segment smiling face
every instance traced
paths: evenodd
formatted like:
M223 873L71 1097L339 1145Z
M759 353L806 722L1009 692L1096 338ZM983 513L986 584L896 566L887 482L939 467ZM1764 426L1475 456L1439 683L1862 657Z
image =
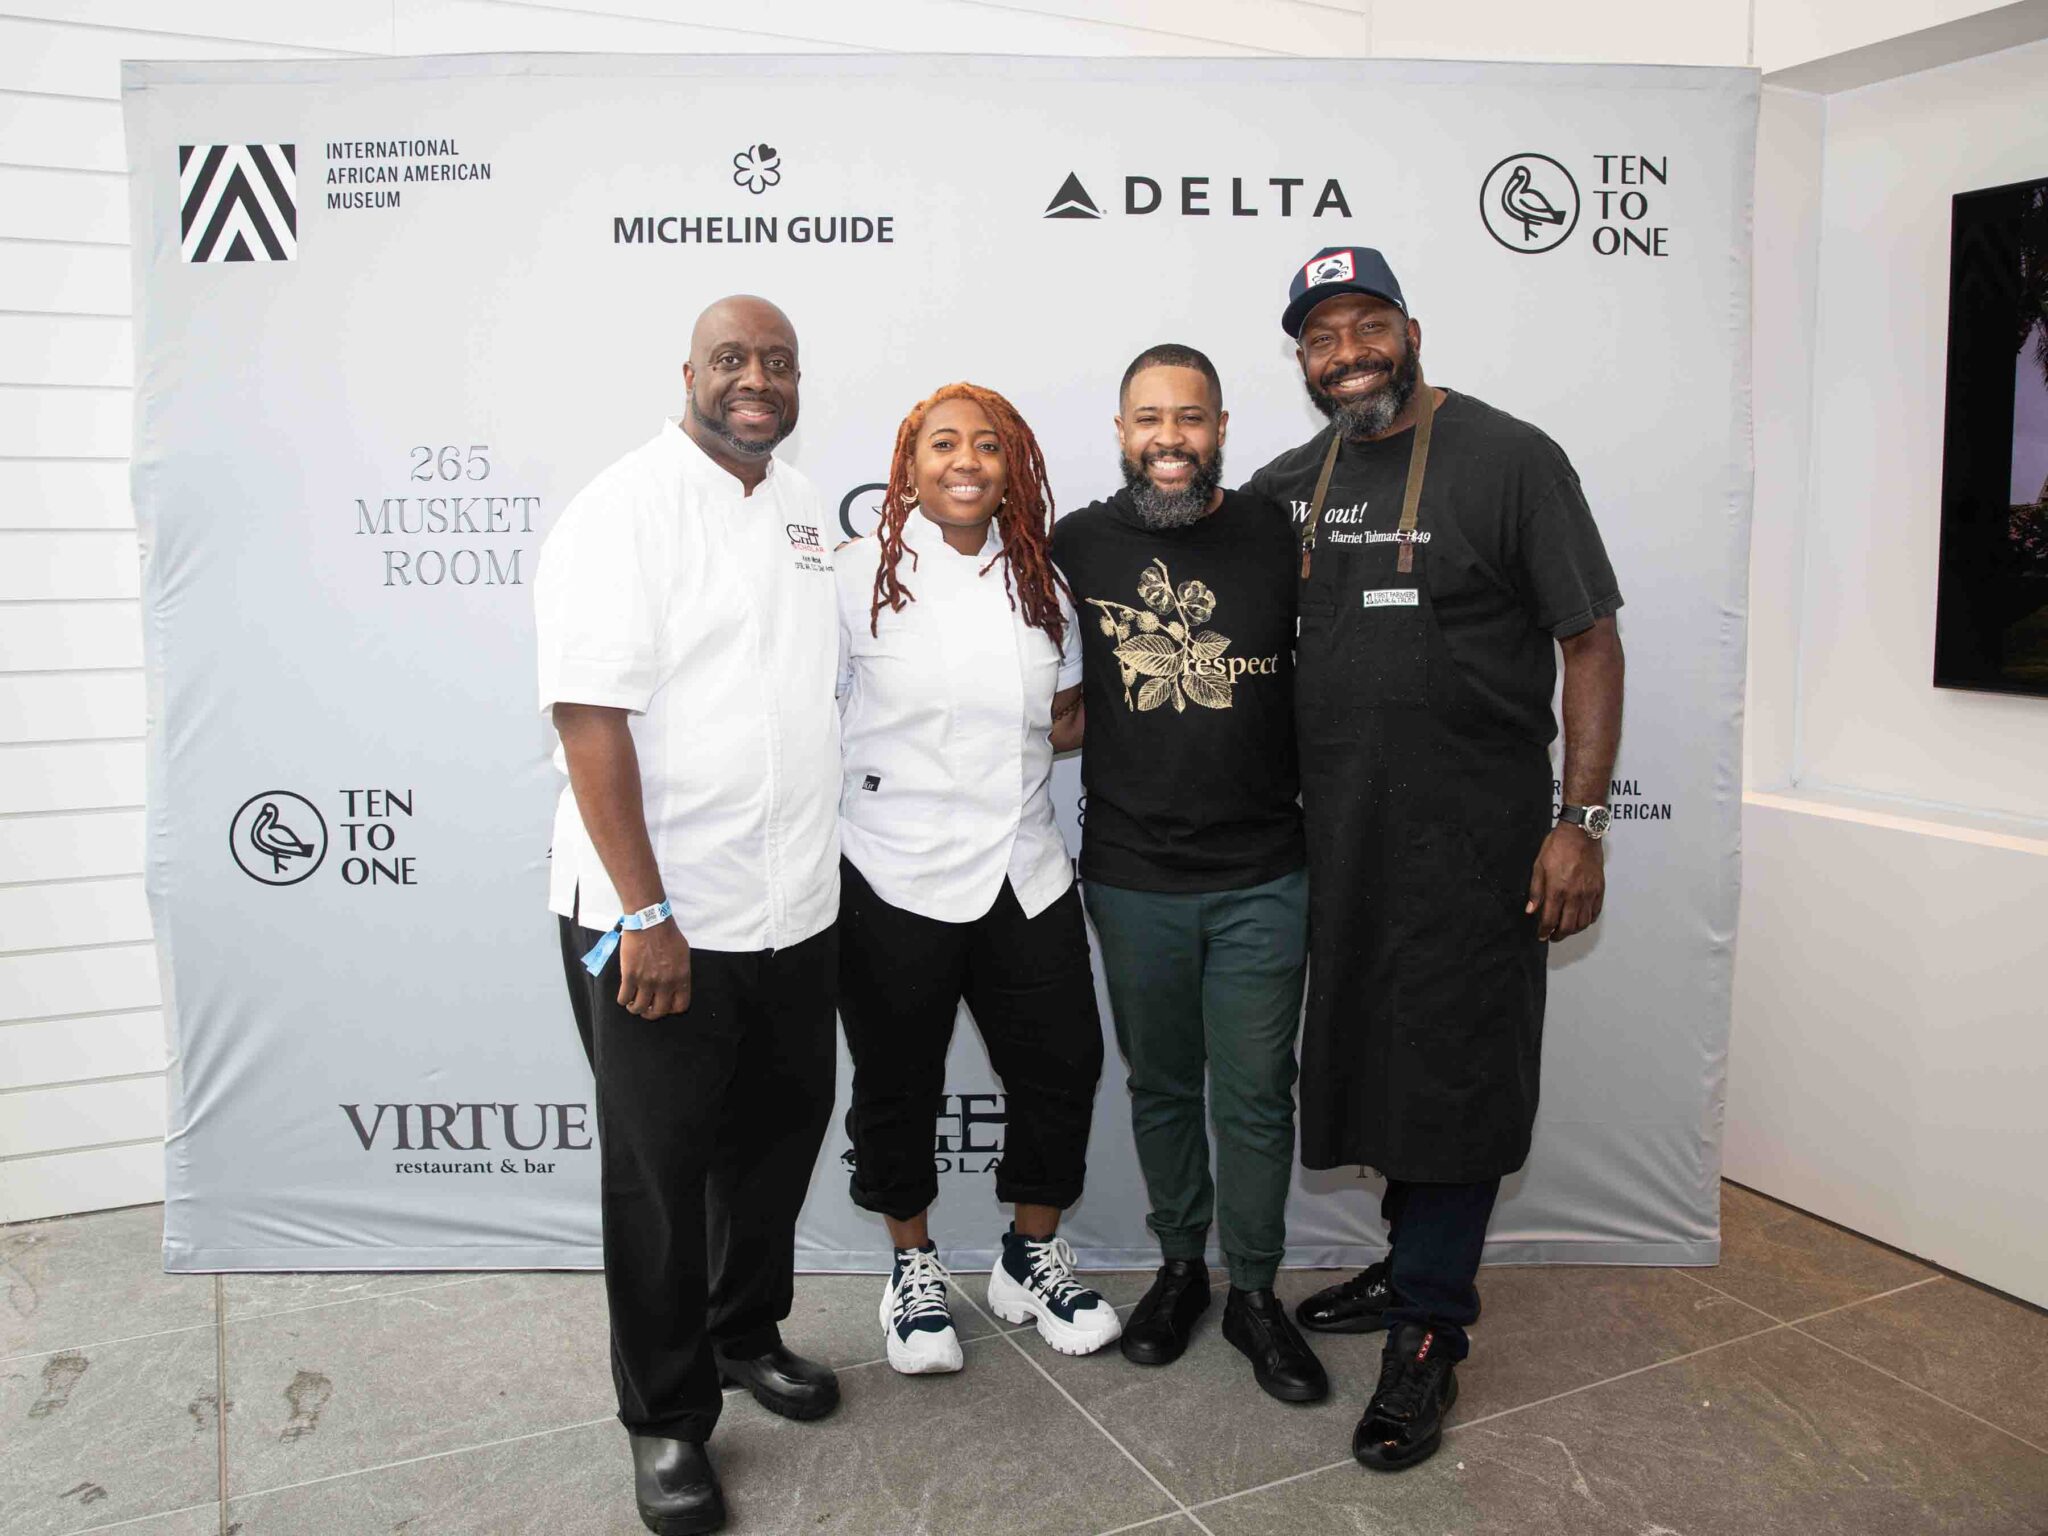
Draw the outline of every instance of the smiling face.
M1394 305L1371 295L1346 293L1320 303L1303 322L1296 351L1308 393L1319 410L1334 421L1346 437L1360 440L1390 433L1412 400L1419 381L1420 326Z
M1140 518L1153 528L1183 526L1199 519L1219 505L1223 455L1228 418L1208 377L1197 368L1164 364L1142 369L1130 378L1116 422L1124 478Z
M771 450L794 430L798 417L798 372L796 338L786 315L765 300L736 296L713 305L700 317L693 332L690 358L683 369L690 402L686 430L712 458L737 473L760 471Z
M984 528L1001 503L1010 478L1001 442L985 410L970 399L948 399L929 409L915 441L912 480L921 514L941 527L968 530Z

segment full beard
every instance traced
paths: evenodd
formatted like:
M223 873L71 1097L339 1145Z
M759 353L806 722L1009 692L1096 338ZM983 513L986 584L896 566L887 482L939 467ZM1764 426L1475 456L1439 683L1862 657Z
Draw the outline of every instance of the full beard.
M794 412L779 414L777 429L771 438L763 439L741 437L733 430L723 406L714 406L707 409L692 392L689 398L690 413L698 423L737 457L748 459L766 458L795 429Z
M1317 409L1335 424L1342 437L1355 442L1383 436L1412 400L1419 382L1418 350L1411 345L1400 362L1391 368L1386 385L1362 399L1344 402L1304 377L1305 388ZM1355 367L1329 382L1334 383L1361 371L1380 371Z
M1150 478L1147 464L1120 457L1120 465L1127 491L1141 524L1152 530L1168 530L1192 525L1208 513L1210 501L1222 479L1223 455L1220 445L1207 459L1195 458L1193 471L1186 486L1175 492L1162 491Z

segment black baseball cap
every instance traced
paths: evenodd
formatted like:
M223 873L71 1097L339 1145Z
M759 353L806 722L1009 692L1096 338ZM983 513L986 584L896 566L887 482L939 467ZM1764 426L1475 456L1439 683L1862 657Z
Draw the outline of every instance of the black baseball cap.
M1296 339L1308 314L1325 300L1346 293L1361 293L1386 300L1407 313L1399 283L1378 249L1354 247L1326 247L1294 271L1289 288L1289 301L1280 322L1287 335Z

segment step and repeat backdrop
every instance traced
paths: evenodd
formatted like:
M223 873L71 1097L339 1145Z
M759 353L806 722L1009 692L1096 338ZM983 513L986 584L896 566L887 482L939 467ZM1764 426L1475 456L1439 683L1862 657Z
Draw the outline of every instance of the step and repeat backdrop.
M1229 483L1320 428L1278 322L1291 273L1325 244L1372 244L1387 253L1423 326L1428 376L1542 425L1575 459L1621 575L1631 686L1602 924L1555 952L1537 1149L1494 1220L1493 1261L1704 1263L1716 1257L1720 1103L1735 914L1749 490L1749 212L1757 86L1749 71L1378 62L480 56L390 61L128 65L125 85L140 335L134 494L143 535L151 726L148 877L173 1039L165 1253L172 1270L594 1266L600 1261L592 1089L567 1008L545 872L557 779L535 693L530 590L541 540L578 488L683 406L680 370L696 311L733 290L768 295L793 317L803 354L803 425L782 449L824 492L831 539L868 530L900 416L931 388L964 377L1007 393L1036 428L1061 506L1080 506L1119 483L1111 425L1122 368L1149 343L1185 341L1216 359L1230 410ZM958 1265L996 1247L1005 1099L963 1017L933 1148L943 1190L934 1224ZM1088 1264L1154 1262L1115 1051L1098 1099L1088 1190L1066 1230ZM1289 1213L1293 1262L1362 1264L1381 1247L1370 1175L1303 1174ZM833 1128L799 1233L803 1268L881 1268L887 1237L846 1199L845 1135ZM1076 762L1060 763L1054 791L1071 842L1084 815Z

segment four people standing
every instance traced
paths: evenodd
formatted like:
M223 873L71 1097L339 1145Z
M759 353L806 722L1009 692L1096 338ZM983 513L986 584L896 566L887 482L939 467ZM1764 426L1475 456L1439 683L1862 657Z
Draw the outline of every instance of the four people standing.
M1227 420L1215 367L1192 347L1154 346L1125 371L1115 423L1125 488L1055 525L1038 443L1001 395L961 383L920 402L899 429L878 533L827 555L811 485L770 453L797 420L796 338L779 309L751 297L713 304L692 333L686 415L597 478L549 535L536 585L542 699L560 734L565 772L551 887L577 1023L596 1078L614 1370L643 1520L657 1532L715 1531L725 1512L705 1451L724 1378L790 1418L818 1418L838 1403L833 1374L786 1351L795 1221L832 1106L834 1000L854 1059L852 1199L883 1217L896 1254L879 1310L890 1364L910 1374L960 1369L944 1270L929 1231L935 1122L956 1008L968 1004L1009 1102L997 1197L1016 1208L988 1285L991 1310L1075 1354L1115 1341L1139 1365L1177 1359L1211 1296L1203 1253L1213 1223L1230 1273L1222 1330L1272 1396L1306 1403L1326 1396L1326 1373L1273 1295L1294 1156L1295 1033L1303 999L1302 1161L1317 1168L1364 1163L1386 1174L1390 1258L1296 1309L1310 1330L1391 1333L1353 1451L1371 1469L1410 1467L1435 1451L1479 1300L1473 1283L1499 1181L1527 1158L1538 1080L1546 943L1594 922L1605 894L1599 845L1621 708L1620 596L1571 464L1535 427L1421 380L1421 332L1377 251L1336 248L1296 272L1283 322L1328 431L1267 465L1241 493L1220 489ZM1059 1215L1079 1197L1103 1048L1082 918L1083 897L1099 936L1162 1267L1127 1324L1074 1274ZM1052 753L1082 744L1087 803L1078 892L1047 796ZM1551 825L1553 644L1564 654L1564 808Z

